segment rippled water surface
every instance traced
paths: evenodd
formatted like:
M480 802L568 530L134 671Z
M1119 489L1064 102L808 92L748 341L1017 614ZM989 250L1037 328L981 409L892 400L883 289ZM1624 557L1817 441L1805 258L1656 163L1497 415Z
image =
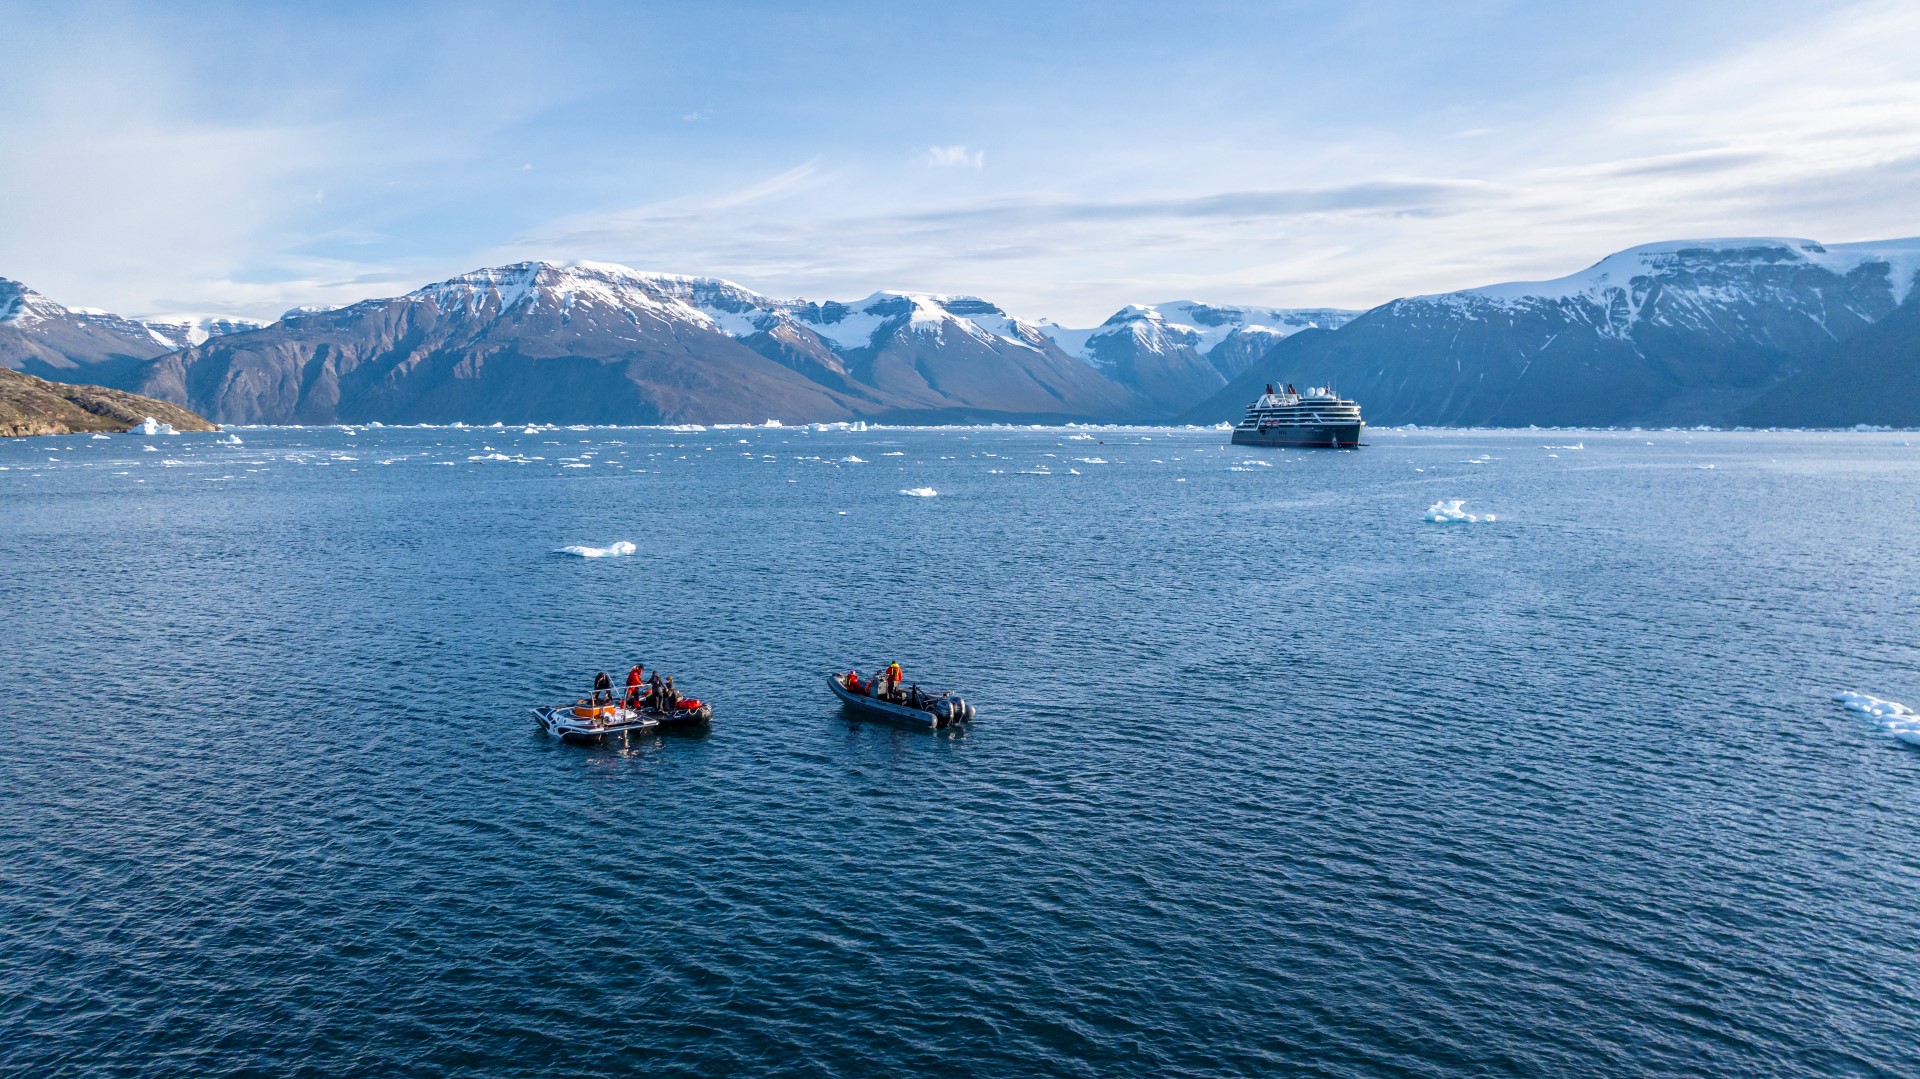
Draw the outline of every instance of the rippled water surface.
M10 1074L716 1075L1914 1074L1920 991L1920 752L1829 699L1847 689L1919 705L1920 453L1897 434L1379 432L1357 453L1229 449L1215 431L401 430L241 430L238 436L15 439L0 448L0 1068ZM717 706L711 733L590 749L541 736L527 711L639 659ZM924 683L961 688L980 708L970 733L935 736L854 722L833 704L824 673L896 659ZM1427 507L1453 497L1494 522L1429 524ZM626 540L636 554L584 560L555 550Z

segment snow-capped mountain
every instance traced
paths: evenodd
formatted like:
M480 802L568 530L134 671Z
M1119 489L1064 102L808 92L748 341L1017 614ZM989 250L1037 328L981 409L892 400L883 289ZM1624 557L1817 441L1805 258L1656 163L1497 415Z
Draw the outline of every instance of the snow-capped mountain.
M1139 415L1134 395L1064 353L1036 328L979 299L885 292L851 304L775 300L725 280L637 271L603 262L528 262L474 271L395 297L324 311L294 312L267 328L211 340L150 364L138 385L147 392L190 403L228 421L534 419L600 422L803 420L930 413L974 417L1119 417Z
M1391 301L1332 333L1306 333L1289 339L1189 416L1216 420L1238 415L1265 382L1332 383L1363 403L1372 423L1599 425L1732 422L1750 404L1801 372L1817 370L1852 339L1919 298L1920 239L1824 246L1806 239L1736 238L1666 242L1636 247L1607 257L1585 271L1551 281L1511 283Z
M74 381L83 376L111 380L123 377L134 365L164 353L225 333L258 327L258 323L240 319L190 318L142 321L92 309L64 307L16 281L0 278L0 366L59 381Z
M150 335L175 349L199 345L214 337L261 328L265 323L250 319L224 316L169 316L161 318L139 320L147 329Z
M1177 411L1215 392L1284 338L1305 328L1339 328L1360 312L1335 309L1284 309L1200 304L1194 301L1176 301L1153 305L1124 307L1099 327L1075 330L1047 322L1040 328L1066 351L1160 405L1165 412Z

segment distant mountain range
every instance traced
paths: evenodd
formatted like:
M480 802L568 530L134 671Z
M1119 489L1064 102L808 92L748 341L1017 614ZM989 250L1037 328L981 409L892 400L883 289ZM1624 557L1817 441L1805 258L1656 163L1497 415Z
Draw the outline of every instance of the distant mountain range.
M1805 239L1756 238L1669 242L1638 247L1610 256L1582 273L1551 281L1507 284L1392 301L1354 319L1334 333L1303 333L1283 341L1219 393L1183 415L1192 422L1211 422L1238 416L1267 381L1330 383L1361 403L1372 424L1510 425L1769 425L1920 424L1920 239L1825 246Z
M1078 329L1018 318L984 299L885 291L851 303L775 300L725 280L641 272L610 264L531 262L475 271L398 296L334 309L296 309L268 326L233 320L142 321L63 307L0 278L0 365L59 381L98 383L174 401L221 422L736 422L859 419L925 422L1098 420L1215 422L1236 417L1266 382L1333 383L1377 424L1580 425L1920 423L1920 240L1823 246L1810 240L1767 238L1670 242L1629 249L1567 278L1396 300L1369 311L1235 307L1185 301L1124 308L1098 327Z

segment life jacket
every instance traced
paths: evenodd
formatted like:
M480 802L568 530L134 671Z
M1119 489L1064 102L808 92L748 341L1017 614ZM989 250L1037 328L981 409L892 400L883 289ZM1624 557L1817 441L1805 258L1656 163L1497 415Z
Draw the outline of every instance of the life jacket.
M642 685L644 681L642 668L637 665L629 671L626 680L626 685L628 689L636 688Z

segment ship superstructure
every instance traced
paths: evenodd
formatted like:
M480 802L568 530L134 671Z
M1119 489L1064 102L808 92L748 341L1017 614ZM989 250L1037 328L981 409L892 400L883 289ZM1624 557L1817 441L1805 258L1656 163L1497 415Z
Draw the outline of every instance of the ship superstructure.
M1296 391L1291 384L1278 387L1268 383L1265 393L1249 406L1245 416L1232 431L1231 443L1238 445L1345 448L1359 445L1364 425L1357 402L1339 397L1330 387L1311 388L1304 392Z

